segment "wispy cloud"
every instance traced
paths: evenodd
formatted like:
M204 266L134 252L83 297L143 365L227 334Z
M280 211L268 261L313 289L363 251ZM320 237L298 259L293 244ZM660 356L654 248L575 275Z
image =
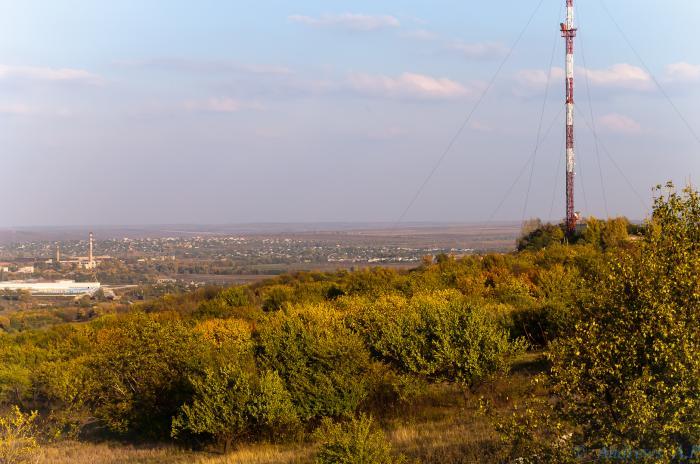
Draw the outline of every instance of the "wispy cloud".
M579 71L585 74L592 85L604 87L625 89L630 90L645 91L653 89L654 85L651 77L646 71L639 67L624 63L620 63L604 69L587 69L581 68Z
M292 74L291 70L285 66L278 65L258 64L248 64L225 60L205 60L189 58L174 58L154 58L143 60L127 60L117 61L116 64L123 67L132 68L138 68L158 70L177 71L196 73L244 73L260 75L264 74L269 75L287 75Z
M513 92L516 96L525 97L532 97L544 93L547 83L550 82L550 84L562 82L564 78L564 69L557 67L553 67L550 71L539 69L526 69L516 72L513 81Z
M509 51L502 43L496 42L473 42L453 41L447 45L447 48L459 54L468 59L490 59L503 56Z
M395 16L383 15L376 16L363 14L344 13L342 14L327 14L316 17L301 15L293 15L288 18L290 21L314 27L323 28L334 28L352 31L367 32L399 27L401 23Z
M647 92L655 87L651 76L641 68L623 63L613 65L607 68L599 69L593 69L580 67L576 67L576 73L579 78L579 86L584 85L583 79L587 79L592 87L639 92ZM543 92L549 79L551 85L558 85L564 78L564 69L554 66L551 70L551 79L546 69L527 69L518 71L514 78L514 94L522 96L530 96Z
M685 62L680 62L671 64L666 67L665 80L672 82L687 83L700 81L700 66Z
M435 41L440 39L439 35L431 31L424 29L418 29L409 31L402 34L402 37L409 39L412 39L422 41Z
M235 113L244 110L261 110L265 108L262 104L255 102L247 102L232 98L226 97L213 97L208 99L196 100L189 100L184 103L184 107L186 110L199 112L222 113Z
M630 135L639 134L642 129L641 124L635 120L627 116L616 113L610 113L602 116L598 118L598 124L601 130L611 133Z
M509 51L503 43L495 41L484 41L468 42L463 40L444 37L437 33L426 29L415 29L402 34L403 38L425 42L431 42L436 44L441 51L446 51L470 60L481 59L491 59L504 56Z
M360 94L385 98L408 99L451 99L467 97L473 95L474 91L458 82L445 78L440 78L414 73L405 73L397 77L393 77L381 75L359 74L354 74L349 77L349 85L351 89Z
M79 82L83 83L96 84L100 83L100 77L85 70L72 68L56 68L28 66L0 65L0 79L14 79L57 82Z
M560 79L564 77L564 70L561 68L553 67L548 74L547 70L535 69L531 69L521 70L516 73L515 79L521 85L533 88L544 88L548 81L556 79Z

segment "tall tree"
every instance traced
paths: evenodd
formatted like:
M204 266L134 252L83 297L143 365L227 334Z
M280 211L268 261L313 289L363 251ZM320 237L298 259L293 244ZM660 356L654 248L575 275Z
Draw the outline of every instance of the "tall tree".
M563 412L581 431L583 444L594 447L612 447L663 451L662 462L670 461L680 448L689 454L694 444L700 443L700 275L700 195L688 187L678 194L669 183L666 192L659 195L644 239L637 248L614 254L601 281L597 282L595 296L583 309L572 336L554 344L551 354L554 391L560 398Z

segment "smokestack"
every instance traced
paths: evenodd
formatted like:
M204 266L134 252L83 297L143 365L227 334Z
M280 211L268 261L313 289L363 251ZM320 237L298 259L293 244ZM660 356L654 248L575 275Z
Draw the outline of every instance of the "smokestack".
M88 265L91 269L95 267L94 263L93 252L93 234L91 231L89 234L89 248Z
M60 263L60 244L58 243L56 243L56 263Z
M574 7L573 0L566 0L567 12L566 22L561 24L561 31L566 43L566 227L569 234L575 232L577 217L575 212L574 199L575 158L574 131L574 38L576 37L577 29L574 24Z

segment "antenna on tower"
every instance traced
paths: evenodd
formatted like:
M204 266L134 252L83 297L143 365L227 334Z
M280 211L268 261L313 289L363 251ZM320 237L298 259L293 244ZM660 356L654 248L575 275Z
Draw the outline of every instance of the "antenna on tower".
M574 132L574 38L576 37L577 29L574 24L574 0L566 0L566 22L561 24L561 32L566 44L566 229L569 234L574 234L578 217L575 209L574 196L575 174L575 155Z

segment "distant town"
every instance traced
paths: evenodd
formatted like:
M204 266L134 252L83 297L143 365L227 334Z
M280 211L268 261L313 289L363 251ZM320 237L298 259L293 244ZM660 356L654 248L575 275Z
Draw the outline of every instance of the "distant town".
M111 298L119 298L120 294L137 287L166 288L247 283L292 271L349 269L374 266L415 267L426 257L442 254L467 255L478 249L512 249L516 232L514 227L487 229L463 226L459 227L427 227L399 230L379 229L288 232L284 233L223 234L172 236L103 238L86 230L83 239L28 240L0 245L0 290L9 295L24 291L34 296L93 296L98 292Z

